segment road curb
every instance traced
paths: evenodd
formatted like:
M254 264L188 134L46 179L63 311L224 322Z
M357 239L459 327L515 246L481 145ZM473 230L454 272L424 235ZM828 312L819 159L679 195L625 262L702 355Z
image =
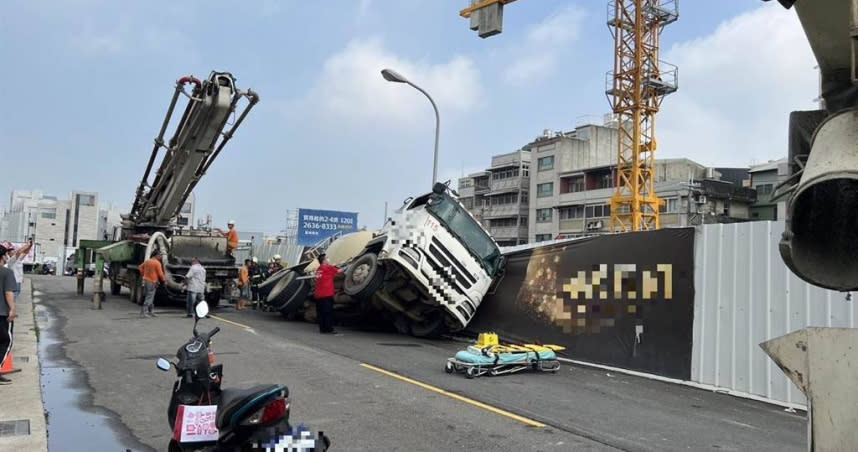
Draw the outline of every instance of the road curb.
M38 338L35 315L32 280L25 278L17 307L19 316L14 325L13 346L14 368L21 370L7 375L13 384L0 386L0 402L4 408L3 412L0 416L0 423L16 421L16 428L10 430L10 425L2 424L7 427L0 430L11 434L0 436L0 450L47 451L47 430L41 391L41 372L38 351ZM29 422L29 428L25 429L20 421Z

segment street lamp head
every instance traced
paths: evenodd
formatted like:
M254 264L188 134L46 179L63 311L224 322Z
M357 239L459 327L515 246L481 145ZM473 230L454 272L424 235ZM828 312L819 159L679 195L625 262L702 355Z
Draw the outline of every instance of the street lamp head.
M381 73L384 79L391 82L404 83L408 83L407 79L395 71L391 69L382 69Z

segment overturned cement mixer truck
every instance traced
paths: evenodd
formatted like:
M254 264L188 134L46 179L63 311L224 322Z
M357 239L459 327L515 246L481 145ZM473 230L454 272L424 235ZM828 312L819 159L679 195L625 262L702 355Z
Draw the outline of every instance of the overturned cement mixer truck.
M416 198L408 198L378 232L363 231L342 236L331 243L325 251L331 263L345 269L335 281L336 293L335 308L338 312L378 319L380 313L402 333L428 337L465 328L476 312L482 300L503 272L505 261L498 246L488 233L457 200L457 195L446 184L435 183L432 192ZM315 307L311 298L317 261L312 259L285 270L268 284L267 304L287 316L302 315L309 321L315 321Z

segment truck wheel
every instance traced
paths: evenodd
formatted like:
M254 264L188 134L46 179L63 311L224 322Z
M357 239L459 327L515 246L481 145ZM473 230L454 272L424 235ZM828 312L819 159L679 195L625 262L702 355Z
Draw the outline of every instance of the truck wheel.
M222 295L221 291L213 291L205 294L205 299L210 309L218 308Z
M363 300L368 298L375 293L382 283L384 278L384 270L383 266L379 264L377 255L371 251L355 259L349 266L345 273L343 285L343 291L347 294L359 300Z
M290 271L287 269L283 269L269 276L268 278L258 285L258 289L260 297L264 298L268 295L279 280L282 276L286 275Z
M298 280L298 272L291 271L281 277L270 291L266 299L266 303L276 309L281 310L293 304L297 300L303 300L309 291L309 288L305 280ZM299 306L291 306L296 309Z
M410 320L410 325L411 334L416 337L427 338L435 338L446 332L446 326L444 323L444 314L442 310L438 309L423 312L425 320L421 322Z
M110 279L110 289L111 295L116 296L120 294L121 290L121 286L119 283L112 279Z

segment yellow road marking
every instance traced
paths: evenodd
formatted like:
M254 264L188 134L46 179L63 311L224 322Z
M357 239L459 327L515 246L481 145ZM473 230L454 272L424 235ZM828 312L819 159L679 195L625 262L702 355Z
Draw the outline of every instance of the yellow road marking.
M545 424L532 420L498 408L444 390L400 375L362 362L360 366L374 371L417 386L422 388L454 399L485 410L523 423L530 426L542 428L546 426Z
M252 329L251 327L246 325L213 315L208 315L207 317L215 319L236 326L247 329Z

